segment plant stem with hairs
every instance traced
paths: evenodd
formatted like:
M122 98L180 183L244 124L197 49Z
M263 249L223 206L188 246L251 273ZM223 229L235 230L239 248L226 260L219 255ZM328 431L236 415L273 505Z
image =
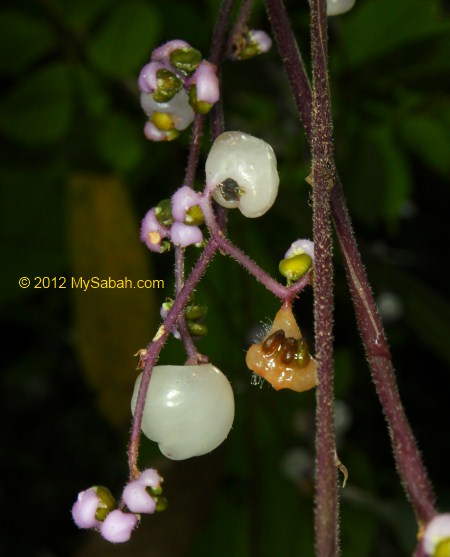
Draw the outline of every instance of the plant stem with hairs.
M355 310L356 317L367 359L388 426L397 469L403 485L420 525L429 521L436 513L433 491L425 469L414 437L400 400L388 344L384 330L354 236L343 191L337 174L334 179L330 200L334 225L344 260L344 264ZM293 93L295 101L309 141L312 142L312 103L311 90L298 47L282 0L266 0L267 11L270 21Z

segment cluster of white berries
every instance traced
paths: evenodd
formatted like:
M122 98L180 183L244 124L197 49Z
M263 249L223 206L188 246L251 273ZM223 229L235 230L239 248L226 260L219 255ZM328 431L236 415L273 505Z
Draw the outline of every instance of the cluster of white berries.
M166 457L175 460L181 460L211 452L225 440L232 426L234 415L234 398L232 389L228 380L220 370L211 364L188 366L156 366L153 370L145 404L141 429L148 438L158 443L161 451ZM134 415L142 374L136 380L131 406Z
M113 543L120 543L128 541L133 530L139 522L140 514L152 514L156 511L163 510L166 506L166 501L161 495L162 491L161 486L162 478L155 469L147 469L142 472L136 480L130 482L125 486L122 496L123 505L129 510L125 511L120 509L111 493L105 486L95 486L79 493L77 500L72 508L72 516L77 526L83 529L97 529L104 539Z
M144 128L144 133L148 139L155 141L168 141L176 138L180 131L188 127L193 120L195 112L205 115L219 99L219 84L215 65L203 59L201 53L186 42L181 40L172 40L157 48L153 51L150 62L144 66L140 73L138 84L141 94L141 106L149 118Z

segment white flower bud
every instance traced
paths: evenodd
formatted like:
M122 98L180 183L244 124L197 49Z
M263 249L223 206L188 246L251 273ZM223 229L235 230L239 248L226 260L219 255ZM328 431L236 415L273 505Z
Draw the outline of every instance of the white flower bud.
M209 153L206 163L206 179L208 187L214 189L213 196L217 203L227 208L233 208L238 207L245 216L252 218L261 216L272 207L278 192L279 179L275 154L271 146L262 140L238 131L233 131L224 133L217 137Z
M355 3L355 0L327 0L327 15L330 16L340 15L352 9Z
M156 366L153 371L147 395L142 422L142 431L150 439L159 443L159 448L164 455L174 460L181 460L211 452L225 440L231 428L234 417L234 399L231 385L223 373L211 364L191 366ZM142 374L137 378L131 403L131 407L134 414Z

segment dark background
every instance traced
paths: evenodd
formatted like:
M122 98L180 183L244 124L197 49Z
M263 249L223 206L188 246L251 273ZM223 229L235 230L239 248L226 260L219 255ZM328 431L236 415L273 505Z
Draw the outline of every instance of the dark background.
M313 523L314 393L297 394L252 386L243 354L258 323L274 317L278 303L232 261L217 256L197 290L197 301L208 304L208 334L198 346L230 378L236 394L236 423L226 443L211 455L179 463L166 461L152 443L143 443L141 465L161 467L170 504L165 514L146 518L129 545L113 546L75 528L69 512L78 492L94 484L108 485L118 496L127 477L126 446L130 424L129 401L135 377L133 354L155 334L160 304L173 293L172 254L152 255L139 244L138 226L145 212L182 184L190 132L170 144L150 144L143 135L144 116L139 107L136 78L154 47L171 38L185 39L206 55L219 2L84 0L4 1L0 14L0 133L1 325L2 351L1 404L3 415L0 553L10 557L97 556L313 556ZM402 398L434 485L440 509L448 509L450 307L448 300L448 221L450 160L449 35L448 3L436 0L358 0L352 12L330 20L330 66L335 124L336 156L360 246L389 335ZM340 506L342 554L361 557L410 555L415 542L415 523L394 468L387 431L362 353L338 248L335 252L336 409L339 456L350 472ZM278 263L293 240L311 235L308 150L275 48L268 54L243 63L225 62L222 73L226 128L245 131L269 141L277 154L281 185L275 208L259 220L246 220L237 212L230 214L229 236L275 277ZM148 278L165 280L165 289L82 291L70 288L70 277ZM290 0L287 6L308 66L308 2ZM302 294L295 307L301 328L312 342L311 293ZM159 362L181 364L185 358L176 340L170 340ZM36 277L67 277L66 288L36 288ZM252 27L269 29L259 2L252 17ZM31 278L29 289L18 288L19 277ZM204 179L202 163L198 173L198 188Z

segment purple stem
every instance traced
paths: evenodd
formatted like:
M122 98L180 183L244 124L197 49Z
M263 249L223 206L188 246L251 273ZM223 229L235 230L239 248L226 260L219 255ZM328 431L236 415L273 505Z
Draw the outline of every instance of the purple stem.
M147 354L140 387L137 400L130 438L128 453L128 461L130 473L130 479L135 479L139 474L137 463L141 426L144 407L153 368L159 356L160 352L168 337L183 311L186 304L193 291L200 280L217 250L217 244L211 239L204 249L197 261L189 276L185 282L167 315L163 324L153 340L149 344L147 348Z
M207 186L201 201L201 206L206 224L213 240L221 250L233 258L239 263L262 284L277 297L283 301L291 301L310 281L310 273L308 273L289 287L284 286L273 278L261 268L248 256L224 236L224 232L220 229L215 216L209 198L210 190Z
M339 554L338 537L338 502L334 423L334 404L333 329L333 280L330 192L333 182L334 168L331 109L328 80L326 0L311 0L311 40L313 80L311 143L313 191L313 232L315 259L314 304L315 340L318 382L316 397L316 411L315 526L316 556L321 557L334 557Z
M350 220L344 199L341 185L337 180L331 196L334 221L342 252L358 325L363 341L367 359L369 363L375 385L387 422L397 468L401 481L415 512L419 524L426 524L436 513L435 498L413 434L400 399L388 343L382 323L373 297L352 230Z
M359 328L370 368L389 427L394 457L404 488L417 516L419 523L427 523L436 513L434 495L415 440L401 403L396 384L389 348L384 331L361 259L349 217L345 199L340 182L337 177L331 195L331 208L335 227L341 250L344 255L344 264L351 291ZM307 136L311 142L311 91L294 35L284 8L283 0L266 0L267 10L280 52Z
M245 34L248 29L248 20L249 20L252 8L253 0L242 0L240 8L239 13L236 20L229 37L228 44L226 48L228 57L233 60L239 59L237 58L233 48L235 41L239 41L240 38Z
M197 350L191 336L187 326L183 310L177 322L177 327L187 355L193 361L198 357ZM175 291L177 298L183 286L184 282L184 248L177 246L175 248Z

